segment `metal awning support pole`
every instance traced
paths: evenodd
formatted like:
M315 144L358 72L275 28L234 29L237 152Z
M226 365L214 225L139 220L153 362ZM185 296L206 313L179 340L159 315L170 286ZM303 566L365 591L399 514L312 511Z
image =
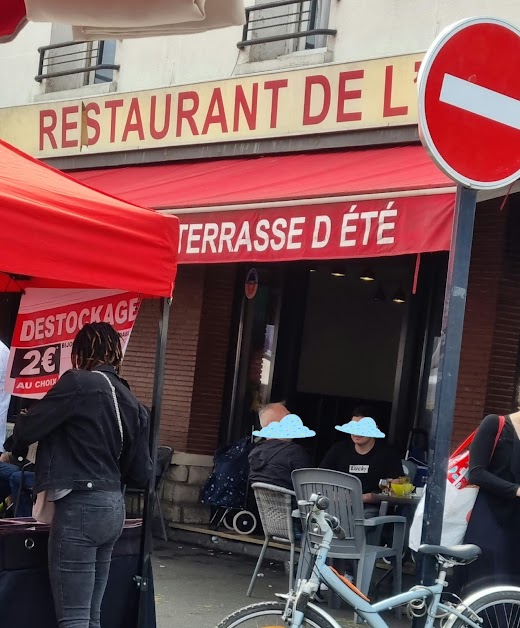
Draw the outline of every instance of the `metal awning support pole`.
M151 554L153 550L152 529L152 521L155 496L155 470L157 462L157 450L164 385L164 377L171 299L161 298L161 313L157 343L151 416L150 433L150 448L154 472L145 494L142 531L138 573L134 578L139 591L139 597L137 623L137 628L152 628L146 624L146 597L148 593L148 579L150 571Z
M450 454L463 328L476 206L477 191L458 185L457 192L445 295L441 335L440 356L435 401L429 447L429 475L426 494L422 538L422 543L439 544L441 539L448 460ZM433 584L436 576L436 557L423 557L421 568L421 584ZM414 626L421 624L415 621Z

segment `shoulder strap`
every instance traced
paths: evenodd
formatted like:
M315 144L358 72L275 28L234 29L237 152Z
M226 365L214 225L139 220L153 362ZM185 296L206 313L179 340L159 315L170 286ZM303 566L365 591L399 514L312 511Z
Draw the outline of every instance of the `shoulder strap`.
M477 430L471 433L457 449L453 453L449 458L454 458L464 451L468 449L474 438L477 431ZM496 437L493 449L492 456L493 456L495 450L506 423L505 416L500 415L499 418L499 426Z
M499 417L499 425L493 448L492 454L492 458L494 454L498 443L504 429L506 421L505 416L501 415Z
M450 457L451 458L453 458L457 456L464 451L468 449L469 446L473 440L477 430L475 430L475 431L471 433L459 447L454 451Z
M117 399L115 388L109 378L104 372L98 371L91 371L101 375L108 383L111 389L114 406L116 414L117 421L120 433L121 439L121 446L119 456L120 457L123 447L124 436L119 406Z

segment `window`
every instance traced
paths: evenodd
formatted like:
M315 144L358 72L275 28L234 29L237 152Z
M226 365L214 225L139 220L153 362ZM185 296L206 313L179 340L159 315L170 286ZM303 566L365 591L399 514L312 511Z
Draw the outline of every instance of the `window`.
M314 49L326 46L328 36L335 35L336 31L328 28L330 5L330 0L280 0L273 2L262 2L246 9L246 22L243 33L243 39L238 44L239 49L250 48L250 60L255 61L271 59L288 53L310 49Z
M38 49L40 56L38 75L34 78L37 82L44 83L46 92L53 92L74 89L94 84L108 83L114 81L114 72L120 68L115 64L116 46L116 41L72 42L68 41L44 46Z
M110 40L106 41L102 41L98 42L97 64L101 69L96 70L94 76L94 83L101 83L112 82L114 77L114 68L116 49L116 41Z

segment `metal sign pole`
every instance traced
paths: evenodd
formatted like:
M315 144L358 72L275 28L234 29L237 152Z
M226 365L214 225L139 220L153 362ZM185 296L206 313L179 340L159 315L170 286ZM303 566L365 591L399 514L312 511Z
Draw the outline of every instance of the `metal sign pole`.
M164 374L167 344L169 316L171 299L161 298L161 314L157 344L150 426L150 448L154 471L145 494L141 542L138 573L134 579L139 590L138 601L137 628L152 628L147 625L146 606L146 596L149 595L148 591L151 557L153 549L152 530L153 507L155 498L155 470L157 462L157 448L161 414L164 383Z
M439 544L441 539L448 461L450 453L462 337L475 214L477 191L458 185L457 192L445 294L441 336L440 357L435 401L429 447L429 475L426 493L422 538L422 543ZM436 576L436 561L434 557L421 557L420 584L432 584ZM415 619L414 627L422 624Z

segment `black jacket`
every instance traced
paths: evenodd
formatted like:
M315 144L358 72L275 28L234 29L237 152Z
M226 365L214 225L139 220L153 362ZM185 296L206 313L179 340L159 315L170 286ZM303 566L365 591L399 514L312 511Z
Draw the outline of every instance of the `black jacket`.
M148 412L118 376L112 366L102 366L97 369L106 373L115 389L120 411L124 437L121 452L121 438L111 389L105 378L98 373L82 370L71 370L66 372L44 398L32 407L27 414L18 416L13 435L6 443L5 447L16 455L23 455L27 445L38 442L35 471L35 492L51 489L100 490L110 491L119 490L123 484L129 483L133 486L145 486L151 475L151 463L148 440L149 422Z
M303 447L293 442L280 439L267 439L256 446L249 454L250 474L250 482L262 482L292 490L294 491L291 476L292 470L312 467L309 455Z

